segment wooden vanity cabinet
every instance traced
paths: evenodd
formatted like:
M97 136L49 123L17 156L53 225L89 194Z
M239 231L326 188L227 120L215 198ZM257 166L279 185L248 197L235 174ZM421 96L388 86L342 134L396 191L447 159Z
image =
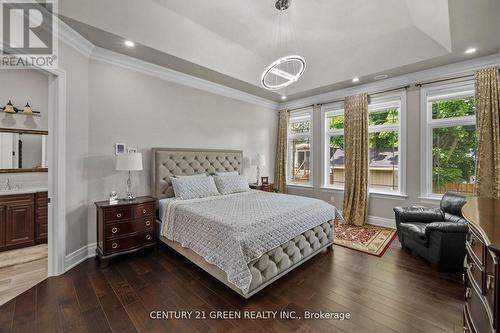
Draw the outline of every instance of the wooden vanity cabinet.
M9 195L0 196L0 251L10 250L11 249L31 246L42 243L47 241L46 236L47 218L46 209L47 203L44 209L40 203L45 202L43 198L45 192L37 193ZM42 229L37 225L43 225ZM36 222L41 221L41 223Z

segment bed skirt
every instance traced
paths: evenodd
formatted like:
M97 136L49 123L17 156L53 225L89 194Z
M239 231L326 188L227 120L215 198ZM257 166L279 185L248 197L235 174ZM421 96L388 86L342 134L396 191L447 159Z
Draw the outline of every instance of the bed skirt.
M216 266L208 263L204 258L200 256L190 249L182 247L179 243L170 240L160 234L161 226L161 221L156 220L157 224L155 230L157 238L223 283L242 296L247 299L265 287L308 260L317 254L325 251L330 245L333 250L333 221L326 222L321 225L306 231L300 235L255 259L248 264L249 269L252 275L252 279L248 293L244 293L233 284L228 281L225 272Z

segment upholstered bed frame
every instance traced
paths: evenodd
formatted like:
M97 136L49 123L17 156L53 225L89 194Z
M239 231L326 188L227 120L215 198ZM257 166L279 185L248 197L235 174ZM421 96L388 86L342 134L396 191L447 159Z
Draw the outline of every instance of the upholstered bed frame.
M225 272L216 266L208 263L200 256L190 249L182 247L179 243L169 240L160 234L161 226L161 220L156 220L156 237L170 247L242 296L247 299L265 287L324 250L333 244L333 221L328 222L307 231L284 244L264 254L248 264L252 277L249 293L244 293L234 285L228 281ZM153 186L155 198L160 199L174 196L171 181L171 177L175 175L191 175L203 173L212 174L216 172L233 171L242 172L243 155L242 151L226 150L153 148Z

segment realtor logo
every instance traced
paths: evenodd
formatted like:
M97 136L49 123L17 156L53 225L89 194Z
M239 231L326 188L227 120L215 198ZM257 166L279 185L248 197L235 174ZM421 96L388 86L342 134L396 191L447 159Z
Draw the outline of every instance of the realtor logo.
M57 24L54 23L54 16L56 4L54 0L39 1L31 0L0 0L0 39L0 45L1 49L0 56L0 67L5 68L31 68L35 67L44 68L53 68L57 67Z

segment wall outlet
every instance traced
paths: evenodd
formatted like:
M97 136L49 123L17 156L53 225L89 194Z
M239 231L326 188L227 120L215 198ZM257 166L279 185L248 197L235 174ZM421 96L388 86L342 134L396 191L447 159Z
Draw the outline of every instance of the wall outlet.
M334 203L335 201L335 197L333 196L332 195L330 199L331 203Z

